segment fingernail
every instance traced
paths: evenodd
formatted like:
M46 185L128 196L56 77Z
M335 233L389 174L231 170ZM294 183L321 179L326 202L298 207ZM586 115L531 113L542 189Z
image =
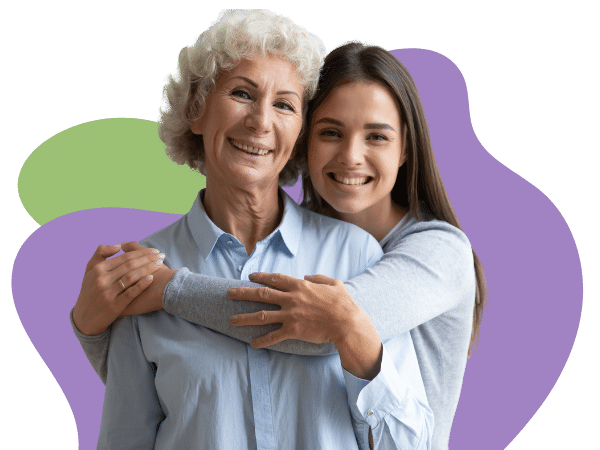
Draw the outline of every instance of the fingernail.
M238 322L239 318L237 315L234 315L229 318L230 323L233 324Z
M155 263L156 266L159 266L163 264L163 259L160 259L160 258L156 260Z
M255 279L256 277L256 275L257 274L253 273L249 275L249 280L251 280L251 281Z
M117 245L113 245L111 246L115 248L120 247L120 244L115 244Z
M153 280L153 275L148 275L145 280L149 282Z
M160 253L156 256L160 259L164 260L166 255L164 253Z
M127 241L123 241L121 245L124 245L128 243Z
M152 254L156 254L160 253L160 250L156 249L152 249L151 252Z
M234 288L229 288L227 292L228 296L235 296L236 294L236 289Z

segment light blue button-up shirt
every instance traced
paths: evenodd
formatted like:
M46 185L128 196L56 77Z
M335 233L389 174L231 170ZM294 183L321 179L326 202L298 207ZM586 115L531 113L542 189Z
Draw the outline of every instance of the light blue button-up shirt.
M233 449L282 449L368 449L368 427L373 429L376 448L428 449L434 421L426 398L412 341L408 332L385 342L381 372L370 382L356 378L342 369L338 355L306 357L258 349L161 311L147 315L121 318L112 326L105 397L98 449ZM299 207L282 190L285 209L281 224L248 255L240 240L216 227L205 213L199 195L189 213L176 222L146 239L144 245L161 249L167 256L166 263L169 267L221 277L247 280L249 274L257 271L278 272L296 277L318 273L344 280L355 276L376 263L382 255L381 248L372 236L355 226L316 214Z

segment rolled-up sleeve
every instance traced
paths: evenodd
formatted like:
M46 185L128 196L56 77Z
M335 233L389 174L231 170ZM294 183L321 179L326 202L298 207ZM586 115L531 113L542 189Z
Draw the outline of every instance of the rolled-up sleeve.
M160 406L154 383L155 366L148 362L144 354L139 332L137 317L123 317L113 324L108 355L108 368L100 434L97 449L101 450L126 449L150 449L154 447L158 427L165 416Z
M360 379L343 370L355 435L360 449L369 449L368 438L369 427L372 431L375 449L430 450L433 429L433 414L428 405L412 340L408 332L384 342L380 373L371 381Z

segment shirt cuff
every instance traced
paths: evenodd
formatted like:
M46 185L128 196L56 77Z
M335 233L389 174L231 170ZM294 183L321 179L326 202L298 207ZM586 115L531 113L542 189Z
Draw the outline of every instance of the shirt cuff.
M180 290L182 287L185 279L190 272L187 268L183 267L176 272L171 279L166 285L163 293L163 297L162 301L164 310L171 314L177 315L176 300Z
M380 423L387 414L398 408L405 397L407 392L407 384L398 373L389 354L386 349L384 343L380 372L372 381L357 378L342 368L345 380L349 406L355 419L367 424L373 429Z

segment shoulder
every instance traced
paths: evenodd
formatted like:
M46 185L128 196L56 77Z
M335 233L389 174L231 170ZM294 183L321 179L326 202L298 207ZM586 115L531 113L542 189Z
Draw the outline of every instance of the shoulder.
M394 232L386 243L385 248L386 252L400 246L407 241L418 243L425 248L429 248L435 246L440 246L443 248L450 248L463 253L471 253L471 245L469 239L463 231L456 227L444 221L435 219L418 221L414 217L410 216L405 218L398 228Z
M418 261L420 266L425 268L447 283L457 283L457 286L474 286L474 259L471 245L465 233L456 227L444 221L434 219L421 221L410 217L403 221L384 245L385 259L389 261Z
M169 247L175 242L176 237L180 236L184 233L189 233L189 229L187 223L187 214L183 216L179 216L173 215L174 218L179 217L175 222L163 228L147 237L139 243L145 247L152 247L162 249Z

